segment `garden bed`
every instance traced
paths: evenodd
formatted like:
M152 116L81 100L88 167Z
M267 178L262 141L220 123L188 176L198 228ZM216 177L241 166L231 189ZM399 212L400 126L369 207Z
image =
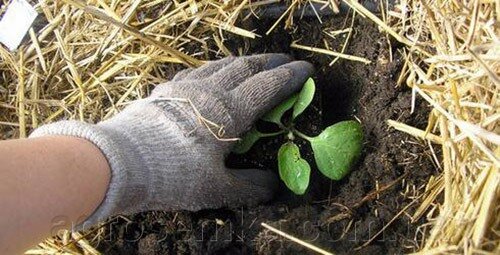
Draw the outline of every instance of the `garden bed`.
M314 165L309 190L304 196L296 196L283 185L273 201L258 207L170 213L160 212L150 212L128 217L131 221L119 219L107 229L110 239L99 243L98 249L107 254L139 253L143 254L164 253L199 254L252 254L257 252L267 254L287 254L308 252L306 248L269 233L259 223L264 222L330 251L342 254L357 249L358 254L397 254L415 251L420 237L415 236L418 224L412 224L408 216L419 205L406 206L413 201L416 190L425 184L428 178L435 170L430 153L425 145L406 134L388 127L385 120L394 119L424 129L429 108L418 101L416 112L410 114L411 92L406 86L398 86L396 82L402 66L402 58L397 45L391 48L385 36L371 23L363 19L355 19L354 32L346 53L367 58L372 64L357 63L347 60L340 60L330 68L331 58L320 54L310 53L290 48L292 41L299 40L301 44L320 47L326 39L330 45L337 48L344 43L345 38L341 36L334 39L322 34L325 29L342 30L346 20L350 22L350 15L331 16L321 25L315 17L302 19L296 23L294 32L276 28L268 37L247 41L232 35L226 45L236 55L239 47L247 46L245 55L268 52L282 52L291 54L297 59L310 61L317 69L315 76L318 92L311 107L299 118L297 125L307 134L316 135L325 127L342 120L358 118L361 122L365 132L364 150L360 162L346 178L340 181L331 181L321 175ZM230 155L228 166L261 168L277 171L276 151L283 142L283 137L260 140L249 152L243 155ZM262 35L274 20L247 21L246 28L258 28L257 33ZM308 144L299 142L305 159L313 162L312 151ZM389 60L389 50L393 50L394 60ZM389 186L375 196L368 195ZM397 216L404 209L406 214Z

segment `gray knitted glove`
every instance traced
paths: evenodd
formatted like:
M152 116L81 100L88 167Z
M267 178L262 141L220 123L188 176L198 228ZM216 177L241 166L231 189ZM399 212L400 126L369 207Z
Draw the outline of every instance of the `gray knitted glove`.
M301 61L293 61L285 54L265 54L246 57L231 57L208 63L198 69L187 69L177 74L172 81L157 86L150 97L133 102L113 118L94 125L75 121L62 121L40 127L30 136L65 135L85 138L99 147L107 159L112 172L110 184L104 200L96 210L78 229L91 226L104 219L117 214L127 214L150 210L196 210L228 206L251 205L270 199L276 186L277 177L272 173L255 169L245 170L228 170L224 164L224 158L229 152L234 143L217 139L200 120L200 115L214 123L223 126L225 133L224 138L239 137L247 130L258 117L298 90L314 70L309 63ZM199 115L189 103L177 100L178 98L189 99L199 112Z

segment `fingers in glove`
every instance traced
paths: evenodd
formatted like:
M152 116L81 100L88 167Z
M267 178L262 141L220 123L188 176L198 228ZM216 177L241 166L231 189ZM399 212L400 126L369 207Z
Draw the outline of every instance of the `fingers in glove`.
M189 74L194 70L197 70L193 68L187 68L185 69L180 71L175 75L171 81L180 81L182 80Z
M209 78L215 89L222 91L231 90L239 85L247 79L260 72L272 69L292 61L292 59L289 55L283 54L276 54L262 54L250 56L236 58L236 60L226 66L209 77Z
M194 69L182 77L182 79L178 79L178 81L181 80L198 80L207 78L216 72L220 70L226 66L230 64L238 58L234 57L227 57L220 60L206 62L205 64L198 68Z
M310 63L303 61L295 61L267 71L261 72L248 79L232 91L230 96L233 103L235 112L232 116L237 116L239 120L237 120L241 126L243 131L259 117L301 89L305 81L313 74L314 68Z

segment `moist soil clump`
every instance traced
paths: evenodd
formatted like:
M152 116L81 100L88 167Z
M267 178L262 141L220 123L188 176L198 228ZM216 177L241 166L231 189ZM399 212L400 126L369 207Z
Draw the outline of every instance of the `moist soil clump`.
M137 214L129 217L118 217L104 228L97 249L107 254L314 254L306 248L278 236L264 229L260 224L264 222L310 243L339 254L396 254L412 252L421 240L414 234L420 222L412 223L410 217L419 203L412 203L413 190L423 186L436 169L427 146L411 137L388 127L386 120L392 119L425 129L429 109L422 101L416 100L415 111L411 113L411 91L403 85L396 85L402 65L401 45L390 41L369 21L356 18L353 33L345 53L364 57L372 61L369 65L341 59L329 67L332 57L290 48L290 44L297 39L300 44L324 48L326 43L335 50L340 50L345 40L344 36L333 38L322 33L325 28L333 30L346 28L346 14L324 18L321 25L315 17L296 20L293 29L287 31L277 28L268 36L252 40L246 40L227 33L225 45L236 55L242 51L245 55L269 52L281 52L291 54L297 59L312 62L316 68L315 79L318 89L312 105L297 121L298 129L309 135L318 135L323 128L342 120L357 118L361 121L365 135L363 153L358 164L347 177L340 181L330 181L317 170L310 146L303 141L298 140L302 155L312 165L312 174L308 191L305 196L294 196L283 184L274 200L256 207L209 210L194 212L150 212ZM267 169L277 171L277 151L284 137L260 140L246 155L230 155L227 164L233 167L247 167ZM263 36L274 20L252 19L241 25ZM274 127L258 123L259 128L272 130ZM370 193L388 187L378 194ZM394 217L405 208L404 214Z

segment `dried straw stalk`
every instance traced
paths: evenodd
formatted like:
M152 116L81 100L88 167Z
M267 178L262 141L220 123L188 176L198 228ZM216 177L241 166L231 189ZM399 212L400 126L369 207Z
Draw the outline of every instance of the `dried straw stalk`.
M436 178L431 179L420 206L413 216L413 222L425 215L432 226L420 253L432 253L461 252L469 254L478 253L500 253L500 202L500 141L498 120L500 116L499 72L500 49L497 20L500 14L499 1L432 1L410 0L401 2L397 9L389 12L391 29L407 45L405 69L402 75L406 81L406 85L412 88L415 97L419 96L428 102L433 108L425 131L405 127L398 123L392 122L388 124L416 136L430 140L442 149L441 164L442 173ZM438 199L439 195L444 193L444 200ZM439 133L438 137L432 134Z

